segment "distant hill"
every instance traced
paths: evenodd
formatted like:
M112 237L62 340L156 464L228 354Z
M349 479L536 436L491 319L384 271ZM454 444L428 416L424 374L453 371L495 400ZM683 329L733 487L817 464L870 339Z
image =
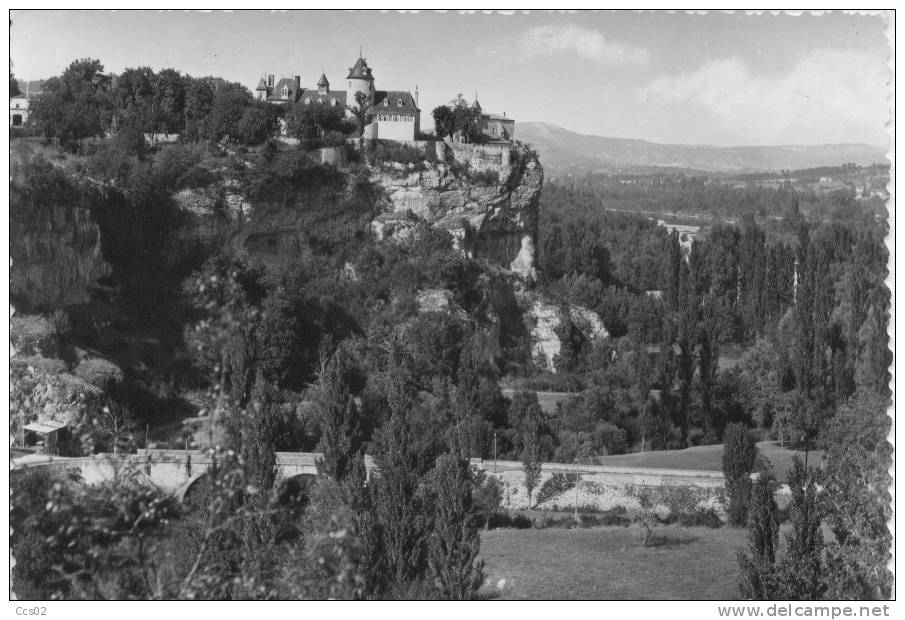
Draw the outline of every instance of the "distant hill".
M624 172L642 168L661 168L726 173L774 171L839 165L845 163L864 165L886 161L884 151L879 147L866 144L830 144L822 145L725 147L702 145L659 144L643 140L614 138L580 134L552 124L527 122L516 124L516 135L519 140L533 145L540 155L542 164L552 177L569 172Z

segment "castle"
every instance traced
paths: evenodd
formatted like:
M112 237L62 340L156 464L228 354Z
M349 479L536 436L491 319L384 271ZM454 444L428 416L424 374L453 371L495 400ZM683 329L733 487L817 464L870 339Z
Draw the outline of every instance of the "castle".
M307 106L324 106L337 107L348 115L352 114L349 108L357 106L356 93L364 93L367 109L367 117L371 120L363 132L366 138L402 141L416 141L420 133L420 110L418 106L418 91L416 86L414 97L410 91L376 90L374 76L365 59L361 55L348 72L346 90L331 90L329 81L323 71L315 90L301 86L301 76L297 75L292 78L283 78L275 83L273 73L262 77L256 89L257 99L280 105L301 104Z

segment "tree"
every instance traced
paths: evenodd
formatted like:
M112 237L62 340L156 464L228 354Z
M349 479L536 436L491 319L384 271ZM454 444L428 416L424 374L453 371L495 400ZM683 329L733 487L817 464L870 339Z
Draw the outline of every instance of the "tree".
M423 578L428 572L428 544L433 522L428 490L423 483L435 457L416 437L412 423L419 415L403 368L395 367L390 370L387 387L390 416L378 431L374 441L375 458L381 474L371 483L373 520L368 526L379 533L380 556L377 571L381 573L383 582L399 588L409 587Z
M13 73L12 69L10 69L9 74L9 96L12 97L20 96L21 92L18 85L18 81L15 77Z
M349 363L342 349L338 349L328 360L322 359L312 395L314 401L315 415L319 425L321 438L317 448L324 454L318 468L321 473L337 481L342 481L350 470L354 457L362 451L362 441L358 408L352 395L349 379L350 372Z
M96 433L103 439L109 442L113 455L117 454L119 448L130 446L134 440L137 426L131 408L109 399L102 408L95 422Z
M237 87L223 86L216 90L212 100L209 115L205 122L206 134L207 139L218 141L225 138L234 141L239 142L244 131L250 130L255 123L255 117L245 117L246 110L252 103L252 97L245 87ZM245 118L246 128L239 127Z
M828 454L822 499L826 509L825 521L834 534L835 541L826 545L826 561L823 570L827 584L827 597L833 599L885 599L891 596L893 577L888 569L892 540L892 536L887 525L892 517L892 505L889 493L890 479L888 472L889 459L886 451L872 454L851 440L834 447Z
M718 354L718 347L711 337L710 329L701 325L698 336L699 352L698 358L699 382L699 388L705 433L710 433L713 429L715 420L713 406L714 385L716 377Z
M501 486L495 476L487 476L482 484L479 478L476 485L477 489L474 495L474 502L477 512L483 516L485 530L489 528L490 517L499 509L503 498Z
M438 138L443 138L447 136L451 136L455 130L455 117L452 110L447 105L442 105L435 108L432 112L432 116L434 121L436 134Z
M258 145L262 143L273 134L275 129L273 119L266 109L260 104L253 103L245 108L236 126L235 137L238 142L245 145Z
M858 445L882 458L889 453L890 445L887 438L892 422L887 410L889 402L887 398L874 392L862 389L856 392L851 398L838 408L825 429L825 437L840 446L851 446Z
M214 90L210 78L195 78L187 77L185 87L184 121L183 123L185 138L189 140L200 140L208 138L208 127L210 123L209 117L214 99Z
M741 569L740 589L744 598L760 600L771 600L777 597L776 568L775 566L779 535L779 523L778 510L774 497L776 482L768 472L762 472L752 487L747 525L749 530L747 551L739 551L738 556Z
M187 81L177 70L167 68L162 70L155 75L153 86L153 108L155 116L153 122L155 131L161 131L165 133L180 133L184 131L185 124L186 86Z
M83 139L101 135L109 127L113 111L112 101L109 95L109 76L103 74L104 68L100 61L92 59L81 59L72 62L61 76L48 79L44 85L44 92L40 98L35 99L32 111L37 123L44 131L47 136L58 139L61 146L70 150L75 150Z
M532 494L540 479L543 456L541 446L541 435L544 423L542 410L538 402L536 392L521 391L514 393L509 412L509 424L515 430L516 446L520 455L525 475L525 485L528 496L528 504L530 508Z
M453 454L445 454L439 458L429 478L435 511L434 523L429 543L429 564L438 596L444 600L468 600L473 599L484 580L483 561L477 561L480 544L473 494L474 474L468 461Z
M642 407L642 411L637 420L638 426L638 430L641 436L641 451L644 452L646 440L660 433L666 425L666 421L660 414L659 407L652 401L648 398Z
M284 119L287 135L303 140L315 139L321 137L328 131L346 131L346 125L341 108L322 105L306 105L301 100L290 108Z
M750 493L750 475L754 470L757 457L757 449L755 439L751 433L744 425L735 423L727 426L724 437L722 465L727 493L729 500L729 522L737 526L746 524L748 513L748 501Z
M367 93L360 91L356 91L354 99L356 104L347 106L354 116L356 120L358 128L359 136L363 136L364 129L367 125L369 121L369 111L371 103L370 97Z
M786 538L786 550L780 565L780 598L792 600L819 600L824 594L826 587L823 577L822 555L824 546L821 528L822 511L818 497L816 468L806 467L797 455L793 460L793 466L788 478L792 496L789 509L792 528Z

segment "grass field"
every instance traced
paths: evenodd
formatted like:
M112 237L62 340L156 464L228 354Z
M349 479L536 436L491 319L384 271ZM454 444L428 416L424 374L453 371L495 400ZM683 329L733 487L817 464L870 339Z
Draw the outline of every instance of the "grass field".
M723 445L717 445L692 447L681 450L650 451L600 457L598 462L602 465L625 467L641 467L722 471ZM805 453L780 446L777 442L761 442L757 444L759 450L772 464L778 479L785 480L787 472L791 468L793 456L797 454L803 459ZM808 464L813 465L819 463L823 456L822 451L811 451L808 457Z
M699 527L662 526L655 529L648 547L642 547L629 527L603 527L584 529L504 529L481 532L481 556L485 561L485 584L480 593L484 598L513 599L595 599L599 600L700 599L714 600L738 598L738 566L736 550L745 546L747 530L724 527L716 530Z

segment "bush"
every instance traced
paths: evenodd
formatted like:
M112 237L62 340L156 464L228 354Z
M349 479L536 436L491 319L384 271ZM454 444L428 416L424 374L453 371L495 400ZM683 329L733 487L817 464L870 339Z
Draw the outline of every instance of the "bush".
M722 521L716 511L711 508L700 508L690 512L683 512L678 514L678 521L679 525L687 527L698 526L702 526L714 529L718 528L722 526Z
M407 166L410 164L417 166L422 165L426 160L431 162L431 158L436 159L435 148L430 148L422 149L422 148L392 141L378 140L374 157L374 163L399 163Z
M529 518L518 513L512 514L501 512L493 512L488 519L488 525L489 529L505 528L524 529L531 529L534 525L533 521Z
M214 183L217 179L216 175L205 168L195 165L187 170L176 179L175 186L176 189L197 189L209 186Z
M580 517L581 527L612 526L621 526L626 527L631 524L631 519L628 517L624 508L620 507L603 513L588 515L583 513Z

